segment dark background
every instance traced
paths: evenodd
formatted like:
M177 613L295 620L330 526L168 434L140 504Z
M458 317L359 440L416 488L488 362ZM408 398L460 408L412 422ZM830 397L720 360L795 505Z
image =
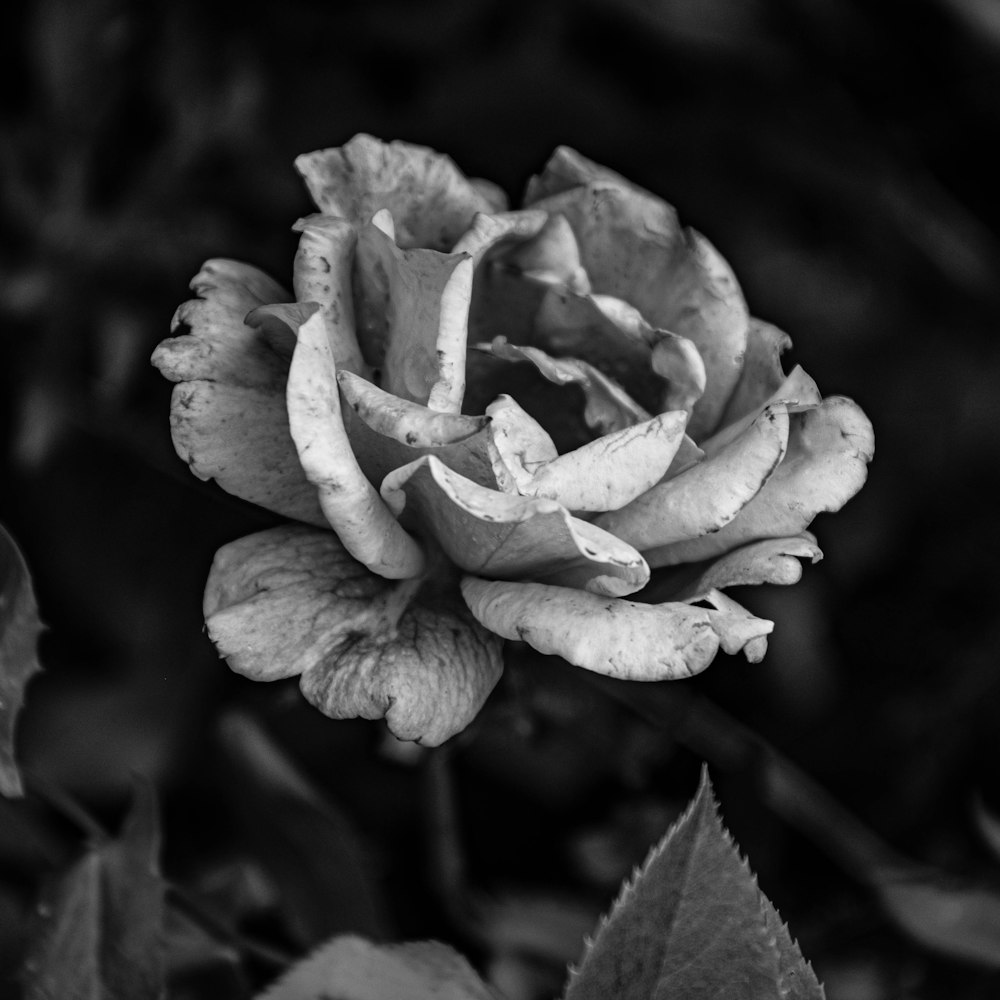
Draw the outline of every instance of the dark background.
M230 676L201 631L200 594L214 548L271 521L192 477L173 453L167 426L170 387L147 364L203 258L225 255L255 263L287 283L296 239L289 225L311 208L291 164L296 153L342 143L358 131L427 144L449 154L466 173L498 181L515 200L557 144L568 144L670 200L732 262L753 312L792 334L795 356L827 392L855 397L875 423L877 452L867 487L844 511L814 524L827 558L792 589L743 596L777 624L767 661L756 667L725 657L690 685L770 741L902 854L983 888L997 880L1000 861L986 849L982 803L1000 812L998 527L1000 247L1000 14L990 0L533 0L216 3L47 0L13 7L0 37L7 82L0 96L0 514L31 565L44 620L43 675L32 683L20 733L23 760L115 825L135 771L154 779L164 802L166 874L205 893L227 872L246 892L264 812L217 728L233 705L248 707L348 819L375 866L388 937L448 939L503 976L542 991L562 944L525 959L522 938L575 940L693 791L710 731L676 741L573 674L544 663L513 668L481 721L433 765L398 757L373 723L332 723L300 705L292 687L258 687ZM749 768L712 771L727 822L835 999L997 996L998 975L917 946L878 905L869 887L762 801ZM0 959L13 969L26 932L21 919L40 877L66 863L80 843L41 810L0 812ZM228 882L221 907L294 953L352 920L297 932L271 896L251 905ZM452 845L468 862L461 891L427 860ZM466 921L453 896L467 890L492 900Z

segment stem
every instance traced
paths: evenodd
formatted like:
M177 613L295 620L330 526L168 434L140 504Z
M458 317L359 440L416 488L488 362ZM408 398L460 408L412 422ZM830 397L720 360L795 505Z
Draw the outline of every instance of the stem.
M818 783L761 736L704 697L685 690L646 689L640 694L632 686L591 674L600 689L657 728L668 730L673 737L723 771L748 774L760 788L763 800L781 819L813 842L863 885L876 886L885 881L888 874L914 870L915 865L896 853Z

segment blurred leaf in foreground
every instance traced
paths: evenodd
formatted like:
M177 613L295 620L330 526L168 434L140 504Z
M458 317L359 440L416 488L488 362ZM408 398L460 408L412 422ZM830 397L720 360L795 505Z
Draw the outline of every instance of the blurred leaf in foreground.
M0 525L0 793L12 797L23 796L23 786L14 755L14 737L16 720L23 703L25 687L32 676L41 669L36 653L37 640L42 628L26 562L10 535Z
M578 971L572 974L566 995L567 1000L655 1000L679 997L698 1000L729 996L791 1000L822 1000L824 992L774 908L757 886L756 881L720 820L707 773L691 806L651 854L633 881L625 886L609 916L604 919Z
M74 866L45 893L37 909L40 921L24 965L25 1000L88 1000L97 996L107 1000L161 1000L165 995L165 971L163 929L165 888L158 869L159 827L154 791L148 784L137 785L134 804L119 837L91 848Z
M441 1000L496 1000L497 995L486 986L464 958L448 946L437 942L426 942L380 946L353 936L337 937L296 965L257 1000L324 1000L335 997L339 1000Z
M957 959L1000 969L1000 891L983 884L959 884L935 871L917 871L888 876L876 886L884 908L900 928L925 947Z

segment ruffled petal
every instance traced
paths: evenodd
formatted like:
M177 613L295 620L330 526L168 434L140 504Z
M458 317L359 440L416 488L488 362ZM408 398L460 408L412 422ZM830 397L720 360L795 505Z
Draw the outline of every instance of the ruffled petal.
M506 207L504 195L495 186L470 182L458 169L450 158L425 147L397 141L385 143L369 135L358 134L343 146L300 155L294 162L320 211L326 214L343 217L358 227L365 225L377 211L388 208L396 222L400 246L448 250L470 226L476 213L500 212Z
M381 493L397 515L404 515L432 534L450 559L463 570L498 578L553 577L565 570L573 574L575 584L605 594L632 593L644 586L650 573L643 559L631 546L586 522L572 517L566 509L552 500L527 498L484 488L449 469L431 455L392 472L382 484Z
M184 303L176 312L171 329L185 334L161 342L151 360L165 377L178 383L172 394L171 431L176 451L201 480L215 480L222 489L276 513L317 525L325 524L314 486L303 475L289 430L285 404L285 386L294 338L247 326L243 318L257 306L289 298L288 293L257 268L229 260L209 260L190 285L200 298Z
M784 405L777 404L765 410L746 432L725 448L672 478L663 481L619 511L610 511L597 517L594 523L644 551L652 566L660 565L656 559L658 547L715 532L728 523L751 501L778 466L785 454L789 433L789 415Z
M357 236L353 227L346 220L318 213L297 221L292 229L301 233L293 268L293 286L297 302L317 302L327 330L327 334L338 369L361 373L366 368L356 335L351 280Z
M708 371L706 391L694 408L691 433L697 440L717 427L741 372L749 319L746 305L731 267L702 235L681 227L675 212L668 204L564 147L557 151L541 176L529 184L526 206L566 214L579 240L584 267L596 292L613 295L635 306L651 325L672 331L694 342Z
M792 414L788 448L785 458L759 492L732 521L713 534L663 547L648 556L659 566L701 561L761 539L787 537L801 533L818 513L838 510L859 491L867 476L867 464L874 455L874 437L870 421L854 402L843 397L829 397L815 408Z
M335 364L324 324L314 305L313 312L297 329L297 342L288 377L287 404L290 429L304 474L318 489L321 508L327 520L352 556L380 575L391 578L404 578L418 576L425 566L422 548L398 523L358 465L343 425Z
M445 254L426 249L400 250L379 220L361 229L358 250L359 281L367 314L384 318L385 332L375 331L376 340L384 338L385 344L381 385L389 392L445 412L460 412L465 385L465 357L473 273L472 258L467 254ZM370 320L364 325L370 329L375 325Z
M507 343L504 338L499 337L487 344L474 344L475 349L502 360L514 362L529 361L549 381L559 386L575 385L581 388L585 398L584 419L588 427L600 434L607 434L650 420L650 414L631 398L620 385L589 363L575 358L555 358L540 349Z
M702 671L712 662L720 646L733 653L772 631L773 623L728 609L703 608L681 603L649 605L540 584L490 581L467 575L462 581L462 594L477 621L505 638L524 641L540 652L557 655L578 666L618 679L649 681L684 678ZM755 656L760 648L750 645Z
M307 699L332 718L383 718L397 737L436 746L465 727L478 712L499 677L502 667L500 640L476 623L453 590L442 590L420 581L391 582L371 573L349 556L334 534L285 525L244 538L223 547L216 556L206 589L205 608L208 633L233 670L259 681L302 674L300 685Z

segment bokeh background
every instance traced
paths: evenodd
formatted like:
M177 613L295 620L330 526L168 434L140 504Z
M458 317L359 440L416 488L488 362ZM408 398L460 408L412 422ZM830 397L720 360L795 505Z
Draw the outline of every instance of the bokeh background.
M222 913L293 954L343 928L452 941L519 997L548 996L617 884L693 794L701 759L709 755L725 819L835 1000L997 996L998 972L915 942L843 856L797 829L761 792L753 761L726 768L725 719L739 720L826 789L883 842L952 885L986 894L970 925L990 943L1000 936L991 887L1000 879L1000 857L989 848L1000 810L1000 601L997 491L1000 486L1000 197L1000 8L990 0L362 0L196 3L191 0L37 0L10 8L0 40L6 83L0 95L0 516L27 555L47 629L20 730L22 759L114 826L136 772L154 780L163 800L166 874L216 902ZM767 661L754 667L726 656L686 687L728 715L658 727L604 689L546 662L510 670L480 723L432 762L392 746L376 723L331 723L299 704L292 686L259 687L230 676L201 631L200 591L215 548L270 521L190 474L171 449L167 421L170 388L147 363L202 260L215 255L250 261L287 282L296 239L289 225L311 209L291 162L297 153L341 143L360 130L447 151L465 172L499 182L515 200L557 144L568 144L670 200L732 262L753 312L790 332L798 361L830 392L853 396L874 420L878 450L867 487L845 510L814 525L827 557L793 589L744 595L751 608L778 622ZM39 882L79 852L80 837L36 803L0 810L0 961L7 991L28 931L24 916ZM324 796L330 843L312 821L270 811L259 756L280 753ZM178 995L198 996L218 955L192 934L175 966ZM369 860L373 918L343 901L344 837ZM219 972L213 996L237 995L269 972L259 966L244 980ZM296 858L292 873L273 871L275 857ZM935 914L932 890L913 904Z

